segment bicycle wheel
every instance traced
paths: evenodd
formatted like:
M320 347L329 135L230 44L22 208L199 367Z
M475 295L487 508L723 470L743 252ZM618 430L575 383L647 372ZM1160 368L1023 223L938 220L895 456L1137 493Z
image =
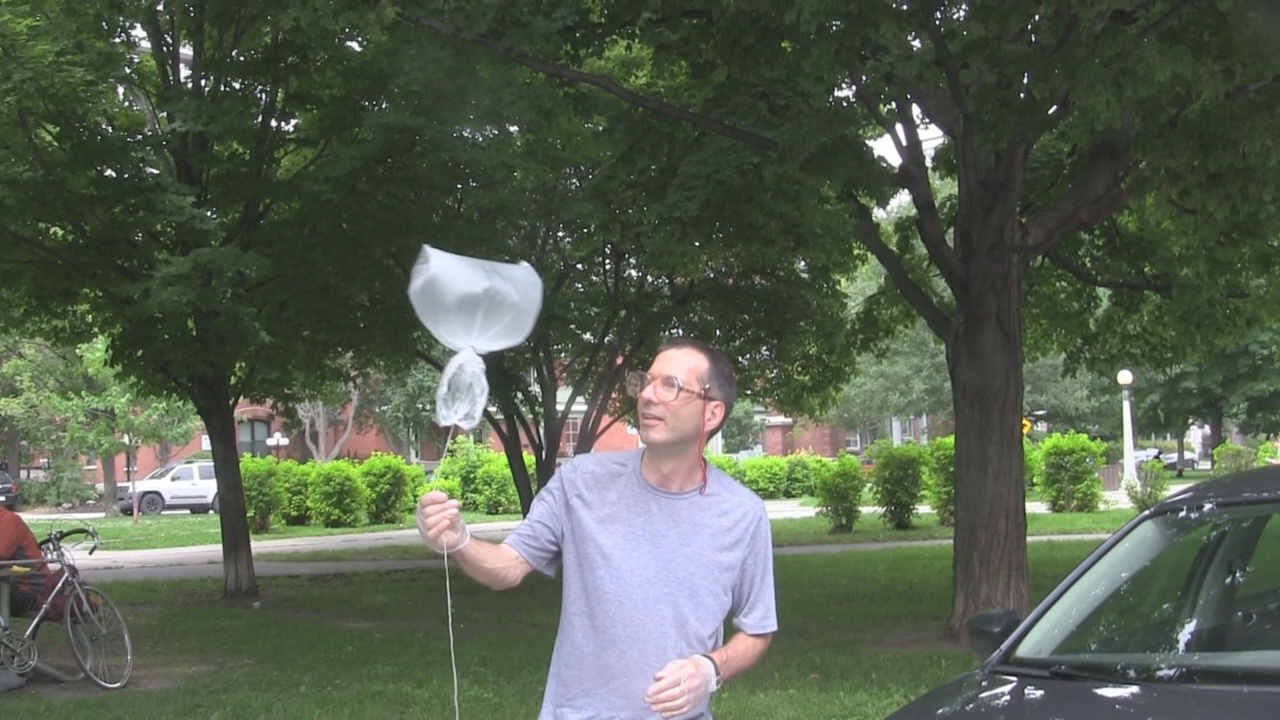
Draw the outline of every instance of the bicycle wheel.
M112 601L102 591L90 586L80 586L78 593L74 588L67 604L64 624L76 662L90 680L104 689L119 689L128 681L132 668L132 650L130 638L123 618Z

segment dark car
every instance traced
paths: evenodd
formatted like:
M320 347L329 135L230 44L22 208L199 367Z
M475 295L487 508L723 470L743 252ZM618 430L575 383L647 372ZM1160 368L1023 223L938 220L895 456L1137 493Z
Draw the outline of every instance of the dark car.
M19 490L17 484L7 472L0 470L0 504L11 510L15 510L18 504L19 496Z
M993 610L972 618L965 627L970 645L987 659L977 668L930 692L890 715L891 720L995 719L1092 720L1147 718L1185 720L1219 717L1242 720L1280 717L1280 466L1259 468L1190 486L1139 515L1092 553L1024 620L1009 611Z
M1160 455L1160 460L1164 465L1166 470L1195 470L1199 469L1199 463L1197 454L1190 451L1184 451L1180 460L1177 452L1164 453Z

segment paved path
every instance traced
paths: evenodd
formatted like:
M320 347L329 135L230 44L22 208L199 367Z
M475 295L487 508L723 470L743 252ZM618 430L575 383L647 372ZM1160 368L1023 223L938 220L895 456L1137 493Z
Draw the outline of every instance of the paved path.
M125 551L102 550L91 556L81 552L77 557L77 565L88 580L105 582L127 580L222 577L222 550L220 544L191 547ZM336 535L253 541L254 555L382 547L397 545L421 545L416 529L346 535ZM255 560L255 571L258 576L328 574L366 571L442 567L444 561L438 557L382 561L285 561L278 558ZM950 540L838 544L784 547L775 549L778 555L864 551L921 544L949 544ZM795 500L770 500L765 502L771 519L813 517L816 510ZM476 537L498 542L518 525L518 521L471 524L471 530ZM1106 535L1036 536L1034 540L1101 539ZM1129 503L1123 493L1108 493L1107 499L1115 507L1128 507ZM1027 505L1028 512L1042 513L1047 511L1042 503L1032 502ZM877 508L864 508L864 512L876 512ZM102 515L89 515L88 520Z

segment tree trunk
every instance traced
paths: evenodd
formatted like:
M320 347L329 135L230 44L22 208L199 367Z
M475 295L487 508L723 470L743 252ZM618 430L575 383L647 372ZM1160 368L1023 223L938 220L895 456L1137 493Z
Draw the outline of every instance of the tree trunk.
M955 414L955 515L953 574L953 609L947 630L958 636L965 620L976 613L993 608L1006 608L1025 614L1030 608L1027 558L1024 459L1021 428L1023 394L1022 309L1021 271L998 262L995 268L971 268L969 291L957 300L957 324L946 345ZM969 259L975 265L993 262L992 254ZM1005 263L1017 262L1006 255Z
M115 464L116 454L109 454L99 457L99 463L102 470L103 486L103 494L101 500L106 516L117 516L121 514L116 499L118 485ZM130 458L126 453L126 464Z
M3 440L3 459L10 475L16 479L20 479L21 463L21 446L22 436L18 429L9 427L4 429Z
M511 468L521 507L521 514L526 518L530 510L534 493L531 479L524 461L523 451L518 442L504 444L504 453Z
M239 459L237 430L234 414L235 400L224 383L217 387L204 387L200 398L196 398L196 409L209 435L216 475L223 553L224 577L224 597L228 599L251 597L257 597L259 593L254 568Z
M1209 448L1210 466L1216 468L1215 452L1217 448L1225 442L1225 413L1223 403L1219 400L1215 400L1210 407L1209 430Z
M163 441L157 444L157 458L161 467L166 466L171 462L173 446L172 443Z
M1175 476L1181 479L1184 475L1185 439L1185 431L1177 437L1176 445Z

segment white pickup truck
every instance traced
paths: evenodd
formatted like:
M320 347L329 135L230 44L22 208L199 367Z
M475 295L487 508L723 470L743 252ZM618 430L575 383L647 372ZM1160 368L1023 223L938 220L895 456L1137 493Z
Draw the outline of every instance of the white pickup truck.
M139 513L147 515L158 514L165 510L189 510L192 514L217 513L219 509L216 475L212 460L188 460L159 468L136 482ZM121 482L117 487L117 503L122 513L129 514L133 512L133 490L128 482Z

